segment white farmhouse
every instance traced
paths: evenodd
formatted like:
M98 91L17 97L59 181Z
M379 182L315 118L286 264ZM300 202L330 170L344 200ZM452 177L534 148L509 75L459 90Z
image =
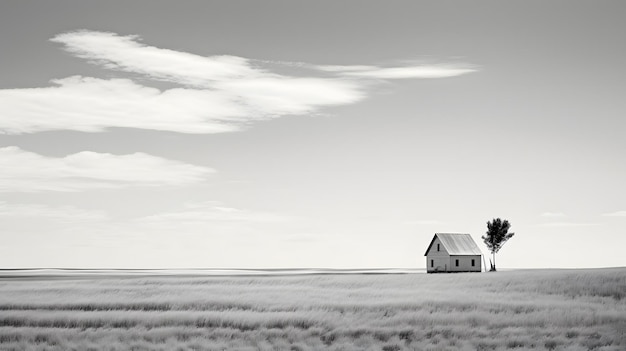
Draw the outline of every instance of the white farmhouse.
M425 254L427 258L427 273L444 272L481 272L482 268L481 263L481 251L475 242L469 234L436 233L433 238Z

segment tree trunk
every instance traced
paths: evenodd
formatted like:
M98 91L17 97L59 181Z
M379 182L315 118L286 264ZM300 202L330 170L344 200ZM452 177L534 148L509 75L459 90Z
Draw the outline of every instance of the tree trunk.
M496 271L496 267L495 252L492 252L493 258L493 262L492 271Z

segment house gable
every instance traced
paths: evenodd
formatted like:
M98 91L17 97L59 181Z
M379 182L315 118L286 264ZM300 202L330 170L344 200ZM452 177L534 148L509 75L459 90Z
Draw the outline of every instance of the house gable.
M444 244L437 236L436 234L435 234L424 256L449 256L449 253Z

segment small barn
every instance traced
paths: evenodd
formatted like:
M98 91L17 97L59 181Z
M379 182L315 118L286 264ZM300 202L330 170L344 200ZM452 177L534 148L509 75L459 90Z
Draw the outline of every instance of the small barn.
M425 254L427 258L427 273L444 272L482 272L481 259L482 253L476 243L469 234L443 233L436 233L431 241Z

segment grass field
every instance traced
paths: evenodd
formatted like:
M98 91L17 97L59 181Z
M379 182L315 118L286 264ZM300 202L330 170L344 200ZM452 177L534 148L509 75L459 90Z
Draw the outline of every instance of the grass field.
M382 350L386 351L403 350L626 350L626 268L585 270L536 270L489 273L439 274L323 275L266 277L111 277L0 279L0 350Z

